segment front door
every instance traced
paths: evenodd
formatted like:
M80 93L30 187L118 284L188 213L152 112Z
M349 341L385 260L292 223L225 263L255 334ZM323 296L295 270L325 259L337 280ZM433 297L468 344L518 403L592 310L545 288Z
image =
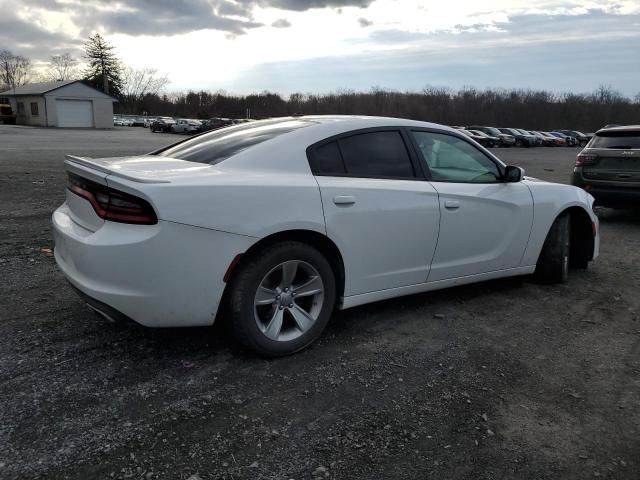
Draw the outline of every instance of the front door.
M452 135L423 131L413 131L412 135L419 155L427 165L432 184L438 193L441 215L439 239L428 278L429 282L510 269L520 266L528 241L533 221L533 199L529 189L523 182L507 183L502 180L501 169L495 161L471 143Z

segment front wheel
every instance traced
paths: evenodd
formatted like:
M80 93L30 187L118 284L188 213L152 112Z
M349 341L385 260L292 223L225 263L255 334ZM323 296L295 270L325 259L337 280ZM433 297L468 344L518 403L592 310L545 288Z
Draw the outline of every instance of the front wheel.
M546 238L536 266L535 275L536 279L542 283L567 283L570 261L570 219L568 213L563 213L555 220L550 229Z
M251 256L245 264L238 266L239 270L229 286L230 290L227 307L234 335L240 343L263 355L272 357L288 355L297 352L317 340L327 324L335 307L336 295L336 285L334 273L326 258L315 248L300 242L289 241L267 247Z

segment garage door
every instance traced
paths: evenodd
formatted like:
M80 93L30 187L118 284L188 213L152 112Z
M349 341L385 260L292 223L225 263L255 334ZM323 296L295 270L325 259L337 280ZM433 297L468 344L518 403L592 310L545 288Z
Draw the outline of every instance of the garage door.
M93 119L93 108L92 101L80 100L56 100L58 123L58 127L71 127L73 128L86 127L90 128L94 126Z

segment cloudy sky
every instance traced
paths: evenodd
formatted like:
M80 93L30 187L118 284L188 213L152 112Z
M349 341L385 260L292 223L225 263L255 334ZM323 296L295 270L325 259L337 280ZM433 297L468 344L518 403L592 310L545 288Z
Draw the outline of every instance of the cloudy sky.
M369 90L373 86L399 90L419 90L429 85L459 88L463 86L541 88L556 91L588 92L605 83L632 97L640 92L640 0L594 1L513 0L157 0L0 0L0 47L30 57L39 66L52 55L67 52L81 57L83 41L94 32L100 32L115 46L121 59L135 68L151 67L168 74L172 82L168 89L223 89L240 94L268 89L285 94L295 92L326 92L341 89Z

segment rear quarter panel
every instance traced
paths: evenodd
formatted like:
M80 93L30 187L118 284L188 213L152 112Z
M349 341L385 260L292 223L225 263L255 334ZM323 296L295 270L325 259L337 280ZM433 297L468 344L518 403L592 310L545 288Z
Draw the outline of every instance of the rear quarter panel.
M199 227L258 238L262 238L284 230L303 229L325 233L324 218L318 184L311 174L239 170L228 169L207 172L187 179L177 179L165 184L141 184L112 176L108 178L110 186L133 193L140 192L153 205L159 219Z

